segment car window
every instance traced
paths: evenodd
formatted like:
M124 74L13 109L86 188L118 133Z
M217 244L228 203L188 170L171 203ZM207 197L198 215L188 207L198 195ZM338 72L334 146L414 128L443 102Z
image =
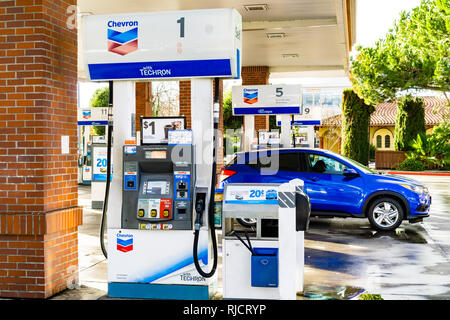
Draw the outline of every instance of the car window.
M279 156L279 170L282 171L300 171L300 166L299 155L296 151L295 153L280 153Z
M309 169L308 171L313 173L334 174L343 174L344 170L349 168L341 162L329 157L313 153L309 153L306 158L307 165Z
M284 171L305 171L304 163L300 161L300 153L296 152L271 152L270 154L260 157L256 163L253 163L256 161L249 161L248 165L253 168L258 169L266 169Z

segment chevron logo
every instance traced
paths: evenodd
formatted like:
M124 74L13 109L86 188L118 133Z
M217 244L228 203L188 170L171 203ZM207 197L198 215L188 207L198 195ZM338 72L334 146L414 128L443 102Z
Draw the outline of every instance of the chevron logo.
M91 118L91 111L89 110L83 110L82 113L82 115L84 119L88 119Z
M135 51L138 49L138 27L122 32L110 29L107 30L108 47L108 51L113 52L122 56Z
M132 238L129 238L125 239L119 238L119 234L118 236L117 234L117 250L123 252L129 252L133 250L133 236L131 235L128 236ZM124 237L124 235L120 235L122 237Z
M258 89L244 89L243 93L243 97L244 103L251 104L258 102Z

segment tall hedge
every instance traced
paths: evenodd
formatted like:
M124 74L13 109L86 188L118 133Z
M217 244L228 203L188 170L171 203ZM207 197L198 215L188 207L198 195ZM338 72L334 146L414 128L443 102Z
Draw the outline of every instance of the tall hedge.
M397 115L394 133L394 146L396 151L406 151L411 150L410 143L415 139L419 133L425 133L425 119L424 102L423 98L406 95L397 100Z
M342 110L342 136L341 153L346 156L367 166L369 158L369 131L370 115L375 110L373 106L365 104L363 99L360 99L353 89L346 89L343 91Z

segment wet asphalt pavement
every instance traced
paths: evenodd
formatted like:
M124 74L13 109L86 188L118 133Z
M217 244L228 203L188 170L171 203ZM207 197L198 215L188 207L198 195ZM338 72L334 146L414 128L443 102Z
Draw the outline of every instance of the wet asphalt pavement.
M310 224L310 229L305 236L305 290L318 291L315 286L327 286L338 291L347 288L363 288L365 293L380 294L384 300L427 300L450 299L450 177L416 176L408 176L425 184L429 189L432 196L431 215L421 223L411 224L405 222L394 232L377 232L371 229L367 219L335 218L331 219L313 218Z
M411 224L405 222L394 232L377 232L371 229L367 219L335 218L330 219L312 218L309 229L305 235L305 250L304 289L306 298L320 299L330 297L341 299L347 299L360 292L378 294L385 300L429 300L450 299L450 177L440 176L409 176L424 183L429 189L432 196L431 216L421 223ZM90 187L79 186L79 204L84 207L84 220L79 229L79 248L80 286L77 290L67 290L52 298L65 300L96 299L104 297L107 293L107 263L101 252L99 241L99 231L101 211L90 209ZM222 273L220 264L217 272Z

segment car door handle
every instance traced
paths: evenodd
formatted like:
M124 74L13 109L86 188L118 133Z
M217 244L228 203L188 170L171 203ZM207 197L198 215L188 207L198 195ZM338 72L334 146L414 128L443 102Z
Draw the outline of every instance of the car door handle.
M312 181L315 182L321 180L317 177L312 177L308 179Z

